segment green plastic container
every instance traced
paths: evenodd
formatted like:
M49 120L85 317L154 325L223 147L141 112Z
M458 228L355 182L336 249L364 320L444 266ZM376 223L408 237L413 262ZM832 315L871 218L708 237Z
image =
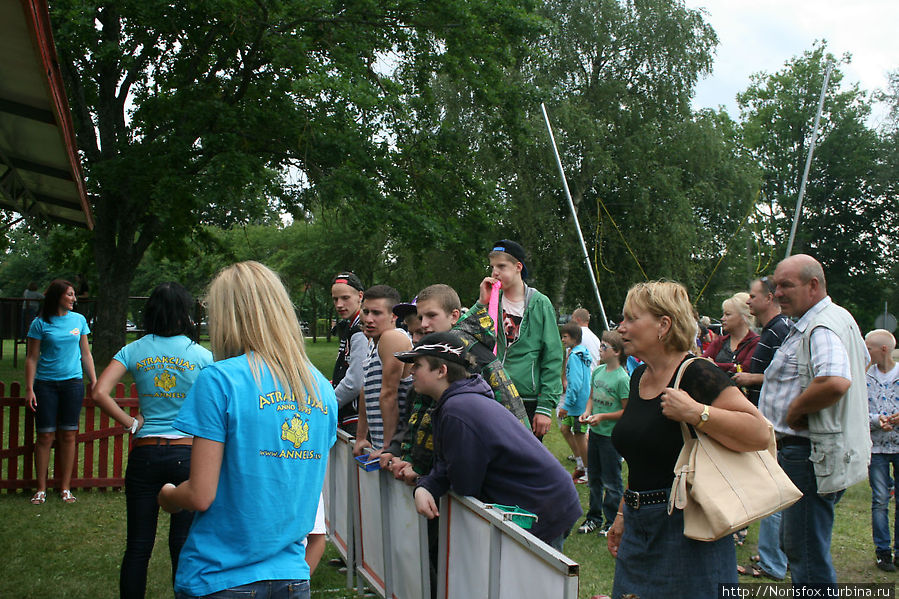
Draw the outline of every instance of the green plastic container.
M538 519L537 515L517 506L508 506L497 504L485 504L485 508L494 509L501 512L504 521L510 521L524 529L531 529L533 525Z

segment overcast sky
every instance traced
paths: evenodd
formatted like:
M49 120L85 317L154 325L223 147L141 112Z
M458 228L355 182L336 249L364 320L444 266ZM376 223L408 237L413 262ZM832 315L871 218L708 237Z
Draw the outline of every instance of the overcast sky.
M750 75L757 72L773 73L781 69L786 61L810 49L817 38L828 41L828 51L839 58L845 51L852 54L852 64L841 66L845 83L858 82L863 90L870 91L887 86L886 72L899 69L899 0L684 0L688 8L704 8L707 12L706 19L716 31L719 38L712 75L698 83L694 108L725 106L733 117L739 116L734 95L748 88ZM870 125L878 126L883 117L884 111L878 110Z

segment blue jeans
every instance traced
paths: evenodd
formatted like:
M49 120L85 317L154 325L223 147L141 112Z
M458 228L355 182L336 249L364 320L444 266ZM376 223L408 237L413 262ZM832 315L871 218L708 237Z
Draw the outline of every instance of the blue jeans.
M149 445L134 448L129 456L125 480L127 515L127 535L126 548L120 572L120 597L142 599L145 595L148 565L156 537L159 508L157 497L162 486L168 482L178 485L189 477L191 449L190 445L156 446ZM185 510L170 516L169 543L173 582L181 549L186 540L194 513Z
M587 465L589 494L589 508L585 519L597 522L601 527L605 518L605 526L611 526L616 516L623 493L623 487L621 471L621 458L614 447L609 437L598 434L590 430L588 440L588 461Z
M810 445L788 445L778 451L778 462L803 495L797 503L783 511L782 538L783 546L790 565L793 583L800 585L814 583L836 583L836 576L830 552L835 507L842 495L842 491L836 493L818 494L813 464L809 461Z
M175 592L176 599L247 599L251 598L258 599L310 599L310 587L309 580L269 580L267 581L260 581L220 591L200 597L189 595L179 592Z
M765 572L779 579L785 578L788 563L787 557L782 548L781 542L782 536L782 512L777 512L760 521L758 537L759 565Z
M891 553L891 543L888 511L890 499L890 468L892 464L892 483L896 492L896 496L899 497L899 453L884 454L878 453L872 453L869 469L869 479L872 492L872 527L873 537L876 553L879 555ZM894 522L894 529L893 534L895 546L899 553L899 517ZM899 516L899 503L897 505L895 513Z
M735 545L731 534L712 542L696 541L683 536L683 511L675 509L670 516L667 512L667 503L644 506L636 509L624 506L624 530L615 564L612 598L618 599L625 594L633 594L643 599L677 598L704 599L720 599L719 585L735 586L738 582Z
M571 531L570 527L569 529L557 537L546 542L553 548L561 553L564 553L563 546L564 548L564 543Z
M80 422L80 414L85 394L83 379L77 378L63 380L34 380L33 389L37 400L36 413L36 428L38 433L46 433L58 430L78 430Z

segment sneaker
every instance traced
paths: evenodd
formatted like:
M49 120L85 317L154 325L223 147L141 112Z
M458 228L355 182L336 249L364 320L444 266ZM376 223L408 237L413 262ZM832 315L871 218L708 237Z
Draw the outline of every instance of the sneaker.
M576 462L576 458L573 454L566 457L567 461L574 462Z
M876 555L876 566L881 570L887 572L896 572L897 568L891 559L892 555L884 553L886 554Z
M588 483L588 478L587 474L584 474L584 475L573 479L574 483L577 484L584 484Z
M606 525L601 528L597 533L601 536L607 536L611 527L610 525Z
M576 480L577 479L586 475L586 473L584 469L579 468L575 468L572 474L572 478Z
M598 524L593 520L585 520L582 524L577 530L578 533L583 534L587 534L592 532L598 528Z

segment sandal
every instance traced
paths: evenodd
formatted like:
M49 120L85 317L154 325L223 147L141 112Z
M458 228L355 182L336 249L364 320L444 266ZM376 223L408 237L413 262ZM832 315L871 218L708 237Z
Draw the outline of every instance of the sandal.
M736 545L741 547L744 543L748 534L748 528L744 528L734 533L733 536Z
M751 565L747 567L737 565L737 571L739 575L750 576L753 578L765 578L776 581L783 582L783 578L778 578L764 570L764 569L756 565Z
M46 502L46 491L39 491L34 494L30 500L30 503L34 505L40 505Z
M72 494L70 490L66 489L61 491L61 497L62 501L68 504L75 503L77 501L76 497Z
M757 555L753 555L750 557L750 561L754 563L757 563L761 561L761 558L759 554L755 554Z

